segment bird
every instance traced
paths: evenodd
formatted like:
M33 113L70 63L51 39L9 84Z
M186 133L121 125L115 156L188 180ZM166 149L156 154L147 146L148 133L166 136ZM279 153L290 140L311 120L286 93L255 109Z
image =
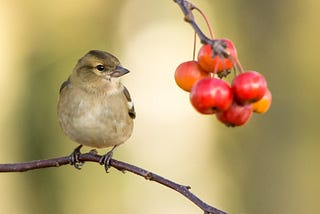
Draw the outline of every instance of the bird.
M136 112L128 89L121 83L120 77L130 72L129 70L121 66L120 61L113 55L105 51L97 50L91 50L78 60L69 78L61 84L57 108L58 112L59 123L64 133L72 140L80 144L70 155L70 164L79 170L84 163L79 161L80 149L84 146L92 147L94 152L95 149L111 147L113 148L100 158L100 164L105 166L106 173L108 171L113 152L117 147L127 141L132 134Z

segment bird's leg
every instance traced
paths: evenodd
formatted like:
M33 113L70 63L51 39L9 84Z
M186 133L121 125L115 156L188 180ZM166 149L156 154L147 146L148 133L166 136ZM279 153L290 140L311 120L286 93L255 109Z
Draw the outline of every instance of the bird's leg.
M72 153L71 153L69 157L70 157L70 165L73 165L75 168L80 170L84 163L85 162L81 162L79 159L80 153L81 155L80 149L81 149L83 145L79 145L81 146L76 147Z
M119 146L117 145L115 145L111 150L104 155L103 155L99 161L99 162L102 166L103 164L107 173L108 173L108 169L110 168L110 161L113 155L113 151Z

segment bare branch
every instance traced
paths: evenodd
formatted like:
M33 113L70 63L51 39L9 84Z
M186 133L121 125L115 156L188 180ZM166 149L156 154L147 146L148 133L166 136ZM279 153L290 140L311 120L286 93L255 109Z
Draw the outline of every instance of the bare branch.
M184 14L184 20L189 23L193 27L197 34L200 39L201 43L206 44L212 44L213 40L209 39L201 30L197 24L194 18L192 11L195 7L194 5L187 1L183 0L174 0L180 7L182 11Z
M115 168L123 172L128 171L135 174L143 177L148 180L156 182L172 189L180 193L184 196L191 201L205 212L215 214L227 214L207 204L190 192L190 187L176 183L170 180L160 176L147 170L141 168L127 163L113 159L110 160L110 166ZM70 164L70 156L61 157L43 160L37 160L28 162L18 163L4 164L0 164L0 172L21 172L38 169L53 167L58 167ZM79 161L84 162L94 162L99 163L101 156L92 152L80 154Z
M224 49L226 48L226 44L221 40L217 39L211 39L205 35L196 22L192 11L197 8L193 5L193 4L185 0L174 0L174 2L178 4L182 11L184 15L184 20L190 24L195 31L199 38L202 44L210 44L212 48L213 52L213 57L217 54L226 58L227 58L231 55Z

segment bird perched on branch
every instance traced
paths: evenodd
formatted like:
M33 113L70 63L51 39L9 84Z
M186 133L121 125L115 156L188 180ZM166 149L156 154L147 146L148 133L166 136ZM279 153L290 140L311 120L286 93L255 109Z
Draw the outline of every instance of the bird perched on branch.
M61 84L58 105L58 114L60 125L67 136L72 140L80 144L71 155L70 163L80 170L82 164L79 160L80 150L83 145L95 148L113 147L110 151L101 158L100 163L105 165L106 172L108 170L110 162L114 149L119 145L123 143L131 136L133 128L133 120L136 115L133 103L127 89L120 81L120 77L130 72L121 66L119 60L111 54L104 51L92 50L79 59L72 73L66 81Z

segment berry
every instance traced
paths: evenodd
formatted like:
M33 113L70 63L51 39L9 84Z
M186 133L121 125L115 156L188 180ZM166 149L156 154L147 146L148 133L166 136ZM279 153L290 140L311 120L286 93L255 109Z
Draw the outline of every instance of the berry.
M240 105L235 102L234 101L228 110L219 112L216 115L217 119L226 125L232 127L244 125L250 118L252 114L252 107L249 103L249 105Z
M198 81L192 88L190 96L190 100L195 109L204 114L212 114L218 111L223 111L229 108L232 102L233 98L232 91L229 85L226 81L220 79L214 78L206 78Z
M234 65L234 59L237 58L237 54L236 49L233 43L228 39L219 39L222 41L226 44L226 48L224 49L231 55L227 58L226 58L222 55L217 54L213 57L213 51L211 45L207 44L202 46L198 54L198 61L201 67L205 70L209 72L218 73L227 70L231 69Z
M188 62L181 63L177 68L175 72L175 80L178 86L184 90L190 92L193 85L199 80L208 77L210 77L210 73L207 72L202 69L196 61L186 61Z
M235 77L232 83L232 90L236 100L238 102L241 104L247 104L255 102L259 100L263 97L267 90L267 84L265 78L260 73L253 71L247 71L249 72L244 72Z
M259 113L262 114L267 112L271 105L272 101L272 95L269 89L268 88L265 94L259 101L255 102L252 104L253 110L255 113Z

